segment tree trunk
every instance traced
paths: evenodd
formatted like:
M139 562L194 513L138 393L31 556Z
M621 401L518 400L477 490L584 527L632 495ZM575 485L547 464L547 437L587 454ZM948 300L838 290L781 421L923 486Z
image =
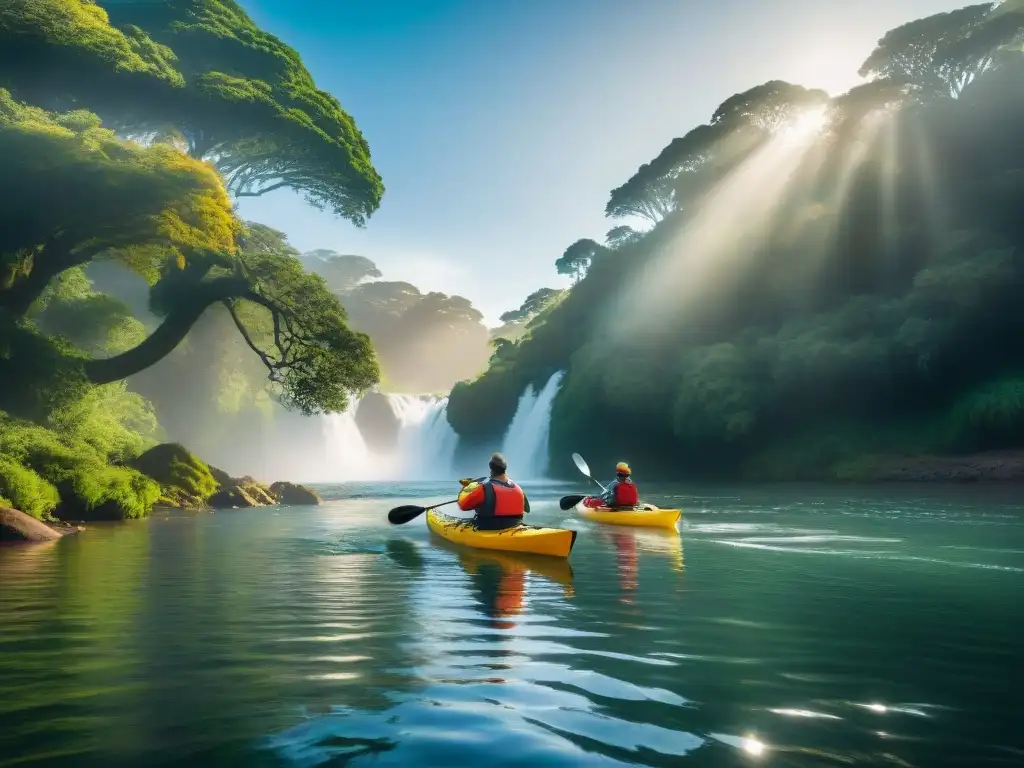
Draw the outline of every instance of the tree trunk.
M85 363L85 374L93 384L106 384L124 379L153 365L173 351L184 339L192 327L211 304L227 299L243 297L249 293L249 286L242 278L232 276L219 278L198 285L185 304L178 306L151 335L134 348L110 358L90 360Z

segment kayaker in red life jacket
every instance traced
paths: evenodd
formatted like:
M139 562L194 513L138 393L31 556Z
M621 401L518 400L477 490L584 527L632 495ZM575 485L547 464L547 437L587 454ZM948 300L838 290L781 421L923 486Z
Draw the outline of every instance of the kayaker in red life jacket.
M619 462L616 466L616 479L609 486L606 492L600 497L607 506L614 509L632 509L639 505L639 494L638 489L631 477L631 470L627 462Z
M467 479L459 481L464 486L458 497L458 505L461 510L475 512L474 522L479 530L500 530L521 524L525 513L530 513L530 504L523 489L507 477L507 463L501 453L492 453L489 463L490 477L471 480Z

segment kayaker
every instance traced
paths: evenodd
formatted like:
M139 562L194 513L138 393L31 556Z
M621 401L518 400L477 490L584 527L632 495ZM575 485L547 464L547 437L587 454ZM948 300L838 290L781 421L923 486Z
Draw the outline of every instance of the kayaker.
M459 481L463 486L458 498L458 507L464 511L472 511L476 513L474 519L477 528L481 530L499 530L520 525L524 514L530 511L529 501L521 487L507 477L507 463L502 454L494 452L488 462L490 477Z
M639 505L639 494L638 489L631 477L631 469L626 462L619 462L616 466L616 479L611 483L606 491L600 498L607 506L613 509L627 509L631 510Z

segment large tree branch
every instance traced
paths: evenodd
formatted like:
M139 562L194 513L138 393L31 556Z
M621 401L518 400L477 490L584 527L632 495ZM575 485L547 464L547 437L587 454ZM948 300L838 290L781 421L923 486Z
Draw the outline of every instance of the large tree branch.
M179 345L206 309L214 303L243 296L249 299L249 283L235 275L215 279L198 285L183 303L179 303L158 328L136 347L110 358L89 360L85 364L85 374L93 384L105 384L121 380L150 367L169 354Z
M278 189L284 188L289 186L292 183L288 181L281 181L274 184L253 191L242 188L237 188L233 190L236 197L258 197Z

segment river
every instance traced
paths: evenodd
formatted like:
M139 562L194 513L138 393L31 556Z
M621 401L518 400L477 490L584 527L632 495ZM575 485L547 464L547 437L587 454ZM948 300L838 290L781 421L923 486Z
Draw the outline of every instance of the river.
M51 545L0 549L0 766L557 766L600 765L703 766L969 766L1024 765L1024 743L1017 686L1024 612L1024 497L1017 489L645 488L649 502L685 507L681 536L593 526L557 510L555 485L532 486L533 521L576 527L581 531L569 564L496 558L444 546L429 535L421 519L390 528L384 516L391 505L449 497L449 486L353 484L322 489L329 502L321 507L158 514L149 520L92 528Z

